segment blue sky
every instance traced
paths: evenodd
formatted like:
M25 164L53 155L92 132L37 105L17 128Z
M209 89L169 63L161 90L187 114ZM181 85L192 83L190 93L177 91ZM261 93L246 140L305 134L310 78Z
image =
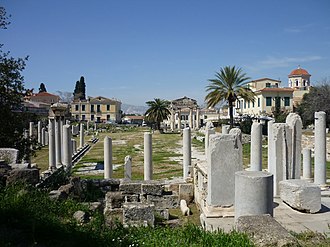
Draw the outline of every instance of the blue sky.
M65 91L71 92L82 74L85 78L87 95L116 98L127 104L142 105L156 97L170 100L185 96L197 99L199 103L203 103L208 82L222 66L235 65L242 68L252 80L266 77L282 80L283 87L287 85L287 75L299 65L311 74L312 84L330 76L330 0L289 0L248 0L227 1L167 0L100 0L96 1L70 0L3 0L1 4L11 16L11 23L6 30L0 30L0 43L6 44L2 49L11 51L12 56L19 57L30 56L24 75L27 87L38 89L41 82L45 83L48 92Z

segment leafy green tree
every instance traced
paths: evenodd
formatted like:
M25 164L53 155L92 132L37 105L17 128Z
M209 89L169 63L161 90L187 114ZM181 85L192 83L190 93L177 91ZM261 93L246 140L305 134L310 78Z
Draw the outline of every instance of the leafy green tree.
M298 106L297 111L300 116L301 116L303 124L305 127L309 125L314 123L314 113L318 111L324 111L326 114L326 119L327 125L329 128L330 124L330 81L325 79L322 83L316 86L311 88L310 92L304 95L300 105Z
M74 95L74 99L77 100L77 99L84 100L86 99L86 87L85 80L83 76L81 76L80 80L76 82L76 83L73 95Z
M33 120L29 114L24 111L22 103L25 94L24 79L21 73L25 68L28 57L24 58L17 58L11 57L9 52L3 52L2 49L3 44L0 47L0 118L0 147L6 147L17 148L19 151L20 158L30 152L31 139L24 137L23 133L25 128L27 128L29 119ZM5 8L0 7L0 29L5 29L9 23L7 20Z
M166 100L158 99L160 98L155 98L154 101L150 101L146 102L149 108L147 110L145 114L145 117L146 121L153 123L155 123L156 130L160 130L160 125L162 121L168 117L170 113L169 108L170 102Z
M228 66L223 67L225 68L220 68L220 72L216 72L215 79L209 79L210 84L205 88L208 93L205 98L208 107L213 107L222 101L227 101L229 107L230 123L231 129L234 125L233 110L234 102L240 97L247 101L254 102L254 98L255 96L254 92L247 87L248 80L251 79L244 74L241 68L239 68Z
M47 92L46 88L44 83L41 83L39 89L39 93L43 92Z

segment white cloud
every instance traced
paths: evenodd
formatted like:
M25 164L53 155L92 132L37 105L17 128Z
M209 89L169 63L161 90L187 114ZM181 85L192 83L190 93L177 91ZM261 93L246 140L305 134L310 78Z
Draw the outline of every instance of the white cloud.
M282 58L268 57L264 60L260 61L261 62L257 63L263 67L270 68L282 67L286 67L289 66L293 64L297 65L301 63L303 63L320 60L323 58L321 56L313 55L315 56L296 57L284 57Z

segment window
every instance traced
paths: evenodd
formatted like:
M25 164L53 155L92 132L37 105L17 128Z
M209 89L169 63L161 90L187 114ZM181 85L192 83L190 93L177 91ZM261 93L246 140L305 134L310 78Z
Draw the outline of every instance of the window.
M279 84L277 82L276 84L275 82L275 86L277 89Z
M107 115L107 121L111 120L110 119L110 115Z
M110 111L110 105L107 105L107 111Z
M82 107L82 111L85 111L85 105L80 106Z
M91 112L94 112L94 105L91 105Z
M254 109L255 105L254 100L252 103L252 106Z
M85 118L85 115L82 115L82 120L85 120L86 116Z
M260 107L260 98L258 98L258 107Z
M248 101L248 108L250 108L250 101Z
M271 106L272 104L271 99L272 101L272 97L266 97L266 106Z
M97 112L100 112L100 105L97 105Z
M78 111L79 109L79 105L77 105L79 104L75 105L75 111Z
M246 109L246 101L244 101L244 109Z
M271 83L266 83L266 87L269 88L271 87Z
M91 115L91 121L94 121L94 115Z
M244 108L243 107L243 100L241 100L240 103L240 109Z
M78 120L79 120L79 115L76 115L75 119Z
M290 106L290 97L284 97L284 106Z

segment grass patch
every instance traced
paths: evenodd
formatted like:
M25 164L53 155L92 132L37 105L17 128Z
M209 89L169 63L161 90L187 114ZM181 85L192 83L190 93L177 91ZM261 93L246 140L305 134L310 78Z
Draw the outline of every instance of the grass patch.
M134 227L124 228L121 224L117 224L111 229L105 226L103 213L88 211L87 207L82 204L72 200L59 201L51 200L46 193L27 186L20 186L16 185L0 189L0 195L2 199L0 202L0 246L99 246L252 246L247 236L236 232L226 233L220 231L213 233L202 230L199 226L192 224L194 222L187 220L187 223L181 227L157 227L153 228L149 227L136 228ZM73 218L73 214L78 210L90 213L90 221L84 224L79 223Z

